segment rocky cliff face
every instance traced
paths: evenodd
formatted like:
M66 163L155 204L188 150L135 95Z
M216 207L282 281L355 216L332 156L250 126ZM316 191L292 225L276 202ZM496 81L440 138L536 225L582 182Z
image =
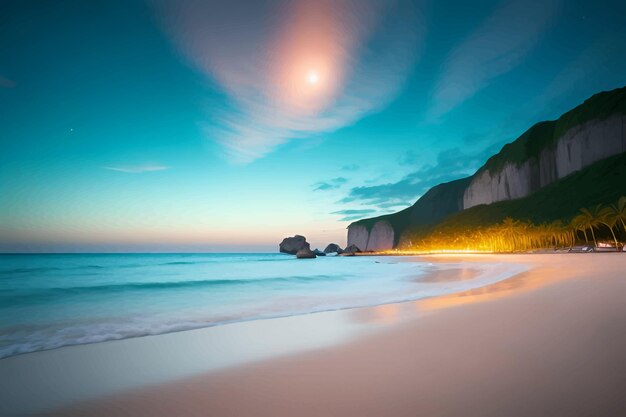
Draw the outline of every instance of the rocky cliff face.
M472 176L433 187L412 206L396 213L357 221L348 226L348 244L354 244L364 250L382 250L394 248L400 240L417 236L452 214L479 205L527 197L542 188L606 158L626 152L626 87L593 95L581 105L562 115L558 120L537 123L514 141L504 146L499 153L493 156Z
M463 194L469 182L468 178L437 185L426 193L412 206L397 213L357 222L351 224L348 229L348 245L353 244L364 250L377 251L390 250L398 244L400 232L408 227L422 227L437 222L445 217L462 209Z
M394 230L388 221L382 220L374 224L370 231L363 225L351 225L348 229L348 246L355 245L363 251L381 251L390 249L394 247L394 239L395 235Z
M472 180L469 186L465 191L463 199L463 209L482 204L488 204L498 201L524 197L532 191L532 175L534 170L529 161L519 166L512 164L507 164L503 167L501 172L494 174L487 170L477 174Z
M378 221L373 227L370 233L366 249L364 250L371 251L379 251L388 249L393 247L394 241L394 231L390 224L386 221Z
M463 201L463 210L481 204L488 204L499 201L520 198L524 197L555 181L607 157L621 153L626 151L626 116L619 114L603 120L593 120L572 128L557 140L555 145L542 150L538 158L531 158L520 164L507 162L498 172L491 172L487 170L479 170L472 179L464 194Z
M355 245L362 250L366 250L367 245L369 238L369 232L367 228L363 225L357 224L353 224L348 227L347 246Z
M556 175L558 180L595 162L626 151L626 115L616 115L605 120L599 121L592 121L571 129L559 140L555 150L545 150L546 155L542 155L542 160L547 159L548 163L556 167Z

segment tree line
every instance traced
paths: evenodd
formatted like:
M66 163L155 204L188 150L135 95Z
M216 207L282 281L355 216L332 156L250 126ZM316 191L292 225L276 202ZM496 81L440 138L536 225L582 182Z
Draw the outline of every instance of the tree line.
M461 251L512 252L551 248L563 248L572 247L584 240L587 245L592 242L596 247L601 236L607 236L617 248L621 246L620 237L626 237L626 196L622 196L615 204L604 205L600 204L590 208L582 208L576 216L568 223L558 220L550 223L536 224L529 221L516 220L507 216L501 223L482 227L470 227L460 230L451 229L441 230L434 230L422 238L404 242L400 249L418 252L440 251L442 250Z

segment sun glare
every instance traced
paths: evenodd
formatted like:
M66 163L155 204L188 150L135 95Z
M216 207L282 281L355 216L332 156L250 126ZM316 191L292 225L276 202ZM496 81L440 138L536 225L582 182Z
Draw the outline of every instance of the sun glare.
M312 85L314 85L318 83L319 81L319 75L314 71L310 71L307 75L307 82Z

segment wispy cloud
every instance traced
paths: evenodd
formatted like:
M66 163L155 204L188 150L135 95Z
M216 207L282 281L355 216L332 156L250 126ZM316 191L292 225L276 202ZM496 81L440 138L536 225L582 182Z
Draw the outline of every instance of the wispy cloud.
M452 51L445 63L443 73L436 85L433 96L433 106L429 114L430 118L437 118L445 114L474 95L495 78L508 72L520 64L533 49L552 20L557 2L550 0L543 1L513 0L506 1L465 40Z
M360 169L360 166L356 164L348 164L350 165L345 165L341 167L342 172L343 171L350 172L356 171Z
M106 166L102 168L113 171L128 173L134 173L132 174L148 172L161 171L169 169L170 167L162 165L154 164L145 164L147 165L124 166Z
M409 151L400 157L398 163L402 166L413 166L417 164L419 160L419 156L416 152L412 151Z
M398 206L408 206L432 187L438 184L454 180L473 174L477 168L485 162L486 158L497 151L493 145L480 152L472 154L465 153L459 148L452 148L439 153L436 163L425 165L396 182L370 186L363 186L352 188L347 196L339 202L348 203L358 202L375 206L382 209Z
M407 207L413 204L415 202L413 201L391 201L389 202L385 202L377 204L377 207L381 209L395 208L402 207Z
M246 163L262 157L287 141L335 130L353 123L366 114L380 110L396 97L408 75L416 57L424 27L414 4L407 0L385 1L367 0L319 1L296 0L289 2L200 2L188 1L174 2L156 1L166 31L183 54L225 93L225 99L209 102L205 132L209 138L221 144L232 162Z
M342 177L338 177L327 181L323 181L313 184L313 187L314 191L322 190L326 190L337 189L339 188L348 181L346 178Z
M622 40L617 38L612 33L608 35L602 35L587 47L582 49L579 55L565 65L547 85L535 99L527 103L523 110L534 115L542 110L560 106L554 106L564 97L575 91L582 89L581 96L586 97L598 91L598 88L608 88L603 84L604 74L608 74L613 70L617 72L618 68L613 69L609 68L612 55L619 53L626 54L626 49ZM620 84L613 87L620 87Z
M535 97L526 101L499 122L490 127L489 131L475 135L468 136L465 142L475 144L479 142L488 143L500 146L515 139L517 135L521 134L538 121L556 118L573 107L597 92L624 86L623 82L615 84L615 78L609 74L619 73L621 66L611 59L616 56L626 56L626 46L611 33L609 34L598 34L597 38L581 49L578 54L568 61L564 61L564 65L544 87L540 89Z
M365 216L373 214L378 211L374 209L347 209L333 212L330 214L335 214L345 216L341 218L340 217L339 221L350 221L362 218Z

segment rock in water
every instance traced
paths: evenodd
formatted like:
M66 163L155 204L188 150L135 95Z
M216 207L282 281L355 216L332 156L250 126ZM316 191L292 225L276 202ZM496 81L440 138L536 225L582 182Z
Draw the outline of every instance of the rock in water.
M343 251L340 246L334 243L330 243L324 250L324 253L332 253L337 252L335 253L341 254Z
M354 244L352 244L348 246L338 255L343 256L353 256L357 253L361 253L362 251Z
M326 256L326 253L321 251L317 248L313 251L316 256Z
M310 250L310 244L307 242L305 237L300 235L294 235L296 236L284 238L282 242L280 243L279 248L280 252L295 255L299 250L304 249Z
M351 253L351 254L363 252L354 244L352 244L345 248L343 252L344 254L347 253Z
M298 250L296 254L296 257L300 259L315 258L316 258L316 254L308 248L304 248L299 250Z

